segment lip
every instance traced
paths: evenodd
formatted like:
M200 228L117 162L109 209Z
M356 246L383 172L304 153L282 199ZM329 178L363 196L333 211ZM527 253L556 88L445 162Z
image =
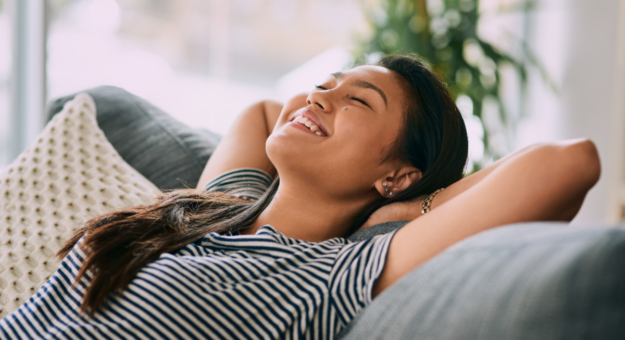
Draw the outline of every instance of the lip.
M317 126L323 133L326 137L329 136L329 135L326 128L319 118L313 111L308 108L302 108L295 112L295 113L291 118L289 122L291 122L298 117L303 116L314 122Z
M304 125L300 123L293 121L291 122L289 122L288 125L294 128L302 131L305 133L310 134L315 137L326 137L317 135Z

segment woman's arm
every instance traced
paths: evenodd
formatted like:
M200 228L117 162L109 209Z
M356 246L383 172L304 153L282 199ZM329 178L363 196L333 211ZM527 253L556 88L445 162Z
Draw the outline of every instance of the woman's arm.
M471 175L464 178L450 186L444 191L438 194L432 202L430 206L430 212L434 209L475 185L485 178L497 168L506 163L512 158L516 158L527 153L532 152L538 148L545 146L544 144L535 144L523 148L505 156L487 167ZM361 230L377 224L392 221L412 221L421 216L422 204L425 198L425 196L408 201L393 203L382 207L372 214L371 217L357 230Z
M425 196L408 201L397 202L384 206L374 212L369 218L357 231L370 227L377 224L393 221L411 221L421 216L422 204L425 198ZM502 158L485 168L471 175L466 177L450 186L444 191L437 195L435 200L430 204L430 211L478 183L495 169L506 162L510 159L531 151L540 145L532 145L516 151Z
M230 130L218 145L205 167L196 188L201 188L212 179L227 171L239 168L253 168L262 170L275 177L276 171L266 154L265 148L266 140L273 130L282 109L282 104L270 101L264 101L253 105L244 111L237 119Z
M455 243L484 230L511 223L546 220L569 220L574 217L587 192L598 180L600 173L600 164L597 151L593 143L587 140L577 140L530 148L507 159L483 174L474 178L474 184L468 177L454 184L437 196L434 202L438 201L439 207L420 217L399 230L391 242L385 267L374 289L374 297L401 277Z

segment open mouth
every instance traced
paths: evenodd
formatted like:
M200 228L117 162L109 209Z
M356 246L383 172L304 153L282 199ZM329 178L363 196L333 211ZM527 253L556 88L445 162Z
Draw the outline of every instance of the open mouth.
M306 128L311 132L318 136L327 137L327 134L322 127L313 120L303 114L303 113L297 112L291 120L291 122L298 124Z

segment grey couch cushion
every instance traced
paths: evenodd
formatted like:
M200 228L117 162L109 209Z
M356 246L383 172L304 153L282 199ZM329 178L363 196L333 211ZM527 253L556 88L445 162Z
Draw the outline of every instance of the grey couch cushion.
M378 224L362 230L356 232L348 237L349 240L357 242L358 241L363 241L374 236L388 233L402 227L410 221L392 221L394 222L389 222Z
M217 134L204 130L193 129L181 123L147 101L120 88L111 86L102 86L80 92L88 92L95 101L97 112L97 121L107 138L125 161L162 190L180 188L195 187L205 166L221 137ZM47 108L48 120L61 110L64 104L76 95L72 94L55 100L49 103Z
M574 227L558 223L533 223L505 226L478 234L455 245L414 270L381 294L366 308L343 334L343 339L532 339L625 339L625 227Z

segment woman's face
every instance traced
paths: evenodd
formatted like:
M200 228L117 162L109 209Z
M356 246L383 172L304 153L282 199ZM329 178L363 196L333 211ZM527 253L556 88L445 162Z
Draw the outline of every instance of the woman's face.
M400 76L385 68L377 66L360 66L344 72L331 75L327 80L309 93L296 96L286 103L266 146L268 155L280 175L282 183L293 182L310 190L339 199L363 198L362 196L373 192L375 182L392 170L393 163L384 161L399 133L403 112L403 91Z

